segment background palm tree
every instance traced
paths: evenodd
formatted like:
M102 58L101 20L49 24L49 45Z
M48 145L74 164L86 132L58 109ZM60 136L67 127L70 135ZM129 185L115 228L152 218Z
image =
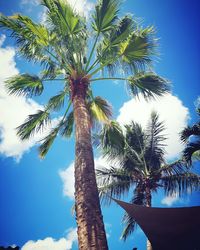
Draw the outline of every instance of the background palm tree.
M164 189L166 195L179 195L179 196L185 192L192 191L199 187L200 180L199 176L189 171L186 165L179 161L167 165L164 158L164 142L166 138L163 134L164 127L162 122L159 122L158 115L153 112L149 123L145 131L140 125L134 122L127 126L126 124L124 134L117 123L113 123L112 126L105 126L99 138L101 142L101 146L106 157L111 160L113 164L117 164L118 166L108 168L98 169L97 171L99 182L101 196L106 202L110 202L112 197L119 198L126 193L132 188L131 203L152 207L152 193L158 192L158 189ZM125 241L129 235L134 231L136 222L132 217L125 213L123 220L125 227L122 234L122 237ZM147 249L152 249L149 241L147 241ZM116 138L120 138L118 144L114 141Z
M200 121L197 121L196 123L191 126L188 126L182 130L181 134L181 138L182 142L186 144L186 146L183 152L183 157L187 162L187 163L191 165L192 163L192 157L193 159L197 158L199 161L200 157ZM198 116L200 117L200 108L198 107L197 106L196 111ZM192 141L190 140L191 136L194 136L194 140Z
M151 63L156 53L156 41L153 27L142 27L129 15L119 18L119 0L98 0L92 15L92 23L87 23L85 18L81 16L64 0L41 0L41 4L46 8L46 20L44 25L36 23L28 17L18 14L8 17L0 14L0 27L10 31L17 44L19 53L29 61L40 64L42 69L39 75L22 74L13 77L7 81L7 88L10 94L30 96L41 95L48 87L50 81L59 81L61 91L50 98L42 110L30 115L24 123L18 129L18 134L22 140L27 139L36 132L44 130L51 121L51 114L58 110L59 120L57 124L45 138L39 148L40 157L44 157L58 135L69 137L73 131L73 124L75 124L76 149L75 170L75 198L76 218L78 226L78 240L80 249L107 249L107 244L100 206L95 176L93 152L91 142L91 126L95 120L108 123L111 115L110 105L102 98L93 96L92 89L92 83L101 80L118 80L125 81L130 91L134 96L141 92L145 98L163 94L169 91L167 81L151 71L152 67ZM104 74L100 78L99 73L104 70ZM119 74L114 74L116 66Z

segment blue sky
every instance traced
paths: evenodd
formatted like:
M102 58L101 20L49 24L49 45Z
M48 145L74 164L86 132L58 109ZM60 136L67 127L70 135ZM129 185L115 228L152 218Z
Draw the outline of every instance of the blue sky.
M31 99L8 97L2 84L6 78L14 74L26 72L37 72L38 68L17 56L13 40L9 38L8 34L0 31L0 120L0 219L0 245L19 245L24 250L44 250L46 245L51 250L77 249L75 218L72 214L73 200L73 174L74 142L73 138L68 141L58 138L47 156L44 160L39 160L37 152L36 141L42 137L40 135L26 143L21 143L15 135L14 128L22 123L26 116L40 108L51 93L58 90L59 86L55 83L47 94L42 98ZM152 109L156 109L166 124L168 138L167 159L171 160L179 156L183 146L179 143L178 133L185 125L196 121L194 102L198 99L199 93L200 66L199 57L200 53L199 16L200 7L197 0L186 1L176 0L161 1L157 0L125 0L122 6L122 13L131 13L135 16L143 19L144 25L155 25L159 42L160 58L155 65L155 71L172 82L172 94L146 104L144 100L131 100L123 84L116 82L103 82L94 85L94 91L109 100L113 107L115 118L123 125L133 119L144 125ZM145 236L139 228L125 243L119 240L122 228L121 221L123 210L114 203L109 207L102 207L110 249L130 249L137 245L139 250L145 249ZM36 20L41 21L43 13L36 0L8 0L0 2L0 12L9 15L18 12L28 15ZM153 206L181 206L200 205L199 193L179 199L175 197L166 197L161 192L153 197ZM80 10L85 9L89 17L93 1L76 0L76 8ZM96 165L101 166L107 164L96 151ZM126 195L123 200L128 201Z

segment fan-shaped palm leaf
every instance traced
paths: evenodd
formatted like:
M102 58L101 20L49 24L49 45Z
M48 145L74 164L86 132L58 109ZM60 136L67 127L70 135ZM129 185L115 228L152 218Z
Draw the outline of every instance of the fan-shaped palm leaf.
M134 96L138 96L140 92L144 98L147 99L157 96L160 96L164 94L169 92L169 85L167 80L158 76L155 74L151 72L147 73L139 73L133 76L134 77L129 77L128 82L127 82L131 92Z
M95 12L92 17L93 17L93 21L94 20L92 24L93 29L99 34L110 30L113 28L113 24L117 18L117 15L119 11L119 1L115 0L99 0L97 5L95 7Z
M111 105L104 99L99 96L93 98L91 102L88 103L90 112L91 118L93 122L96 120L102 122L106 122L108 123L111 116L112 116Z

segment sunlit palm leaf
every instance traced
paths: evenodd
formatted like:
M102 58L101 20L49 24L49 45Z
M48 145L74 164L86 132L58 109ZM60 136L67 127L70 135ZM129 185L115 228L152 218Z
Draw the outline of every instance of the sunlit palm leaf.
M128 39L120 44L120 48L119 55L121 56L121 60L125 67L130 67L128 68L132 69L137 72L137 70L145 69L145 67L150 64L152 60L152 56L156 55L156 41L154 38L154 32L153 27L149 27L143 30L141 29L132 33L128 38Z
M39 95L43 92L43 84L40 78L34 75L24 74L20 75L17 75L10 78L6 81L6 86L8 90L9 94L22 95L28 96Z
M92 120L96 120L102 122L109 122L109 120L112 115L111 105L104 99L103 99L99 96L97 96L88 104Z
M129 77L128 81L128 85L132 94L135 96L138 96L140 92L142 96L146 99L153 98L156 96L161 96L169 92L169 84L167 80L151 72L147 73L139 73L133 76L134 77Z
M30 60L37 60L35 61L42 59L44 55L44 48L48 46L51 39L51 37L46 28L42 25L34 23L31 19L26 16L19 15L15 15L10 17L5 17L7 16L0 15L0 27L5 28L11 31L11 36L13 36L16 40L17 44L19 48L19 52L24 56Z
M49 124L50 120L50 116L48 112L40 110L36 113L28 116L27 120L25 120L25 122L17 128L17 133L22 140L27 139L32 135L40 130L42 130L45 126Z
M101 64L106 64L106 62L109 63L108 66L114 63L118 57L119 48L118 46L119 44L127 39L133 30L134 22L131 17L127 16L125 16L115 25L113 27L109 33L107 34L99 45L97 49L98 56L98 60L99 60Z
M93 18L94 20L92 24L93 29L98 33L105 32L111 30L113 26L113 24L117 18L117 15L119 11L119 1L117 0L99 0L97 5L95 7L95 13L93 14Z
M70 5L70 4L65 1L61 0L55 0L57 1L51 0L41 0L42 4L48 9L47 16L48 14L48 20L51 28L52 28L56 31L60 30L59 31L60 35L64 36L69 35L74 35L81 31L83 31L84 27L82 22L82 18L76 13L75 12Z

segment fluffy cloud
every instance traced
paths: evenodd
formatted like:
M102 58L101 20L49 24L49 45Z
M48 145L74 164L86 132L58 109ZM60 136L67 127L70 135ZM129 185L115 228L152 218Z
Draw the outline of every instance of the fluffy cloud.
M183 197L179 198L181 197L177 197L179 196L175 193L176 194L172 194L170 197L170 195L165 197L161 200L161 204L165 205L169 207L173 206L175 204L184 204L184 206L188 204L190 201L190 200L189 196ZM188 194L190 193L188 190Z
M89 14L89 13L92 9L94 4L90 1L86 0L75 0L77 1L71 0L64 0L67 1L70 5L71 3L71 5L76 11L82 15L86 16L87 18Z
M16 134L16 128L23 123L29 114L33 114L38 110L43 108L43 107L30 98L28 99L24 97L9 96L5 88L5 84L4 83L7 78L12 76L18 74L19 72L16 66L15 59L15 51L13 47L8 47L2 48L3 43L5 39L5 36L1 36L0 39L0 108L1 112L0 127L0 153L8 157L15 157L18 161L23 153L28 150L44 137L44 133L43 135L39 133L28 141L21 141ZM58 122L55 119L52 125Z
M62 238L58 240L56 240L50 237L44 239L44 240L33 241L29 241L20 249L25 250L64 250L71 250L72 248L73 243L77 240L77 236L76 229L72 228L71 227L68 231L66 238Z
M74 176L74 162L70 164L66 169L62 170L59 171L59 175L62 180L63 184L63 195L71 199L74 199L74 181L75 183Z
M74 199L74 191L75 193L74 186L74 162L73 162L65 169L59 171L59 175L62 180L63 184L63 195L71 199ZM97 168L99 169L103 167L107 167L108 165L108 163L101 157L95 159L95 168Z
M166 141L167 146L166 147L166 158L171 159L178 157L184 146L181 142L179 136L180 131L186 126L189 118L189 110L183 104L179 98L170 94L166 95L158 99L147 102L141 96L137 99L133 99L123 104L119 111L119 115L116 120L123 125L128 123L132 120L141 124L145 128L151 113L154 109L160 116L160 121L164 121L165 126L166 128L165 133L168 138Z

